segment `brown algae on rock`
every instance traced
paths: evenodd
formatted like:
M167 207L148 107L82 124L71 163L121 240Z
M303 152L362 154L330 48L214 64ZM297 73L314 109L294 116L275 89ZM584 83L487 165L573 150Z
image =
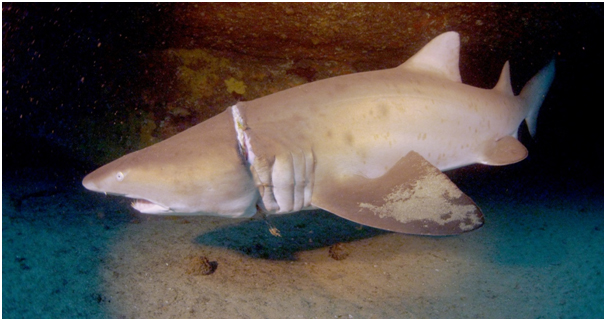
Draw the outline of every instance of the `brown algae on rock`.
M246 91L246 84L243 82L232 77L227 80L224 81L226 86L227 86L227 91L231 93L236 93L242 95L244 95Z

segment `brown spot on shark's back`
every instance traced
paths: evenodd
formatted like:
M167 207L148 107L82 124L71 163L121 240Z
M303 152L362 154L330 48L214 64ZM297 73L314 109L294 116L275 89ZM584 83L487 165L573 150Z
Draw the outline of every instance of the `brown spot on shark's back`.
M354 138L351 132L347 132L346 134L345 132L344 139L345 143L349 145L353 145L354 143Z

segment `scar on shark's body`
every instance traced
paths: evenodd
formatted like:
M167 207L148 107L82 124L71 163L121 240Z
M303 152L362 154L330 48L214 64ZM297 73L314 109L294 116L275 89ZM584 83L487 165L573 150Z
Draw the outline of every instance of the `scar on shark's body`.
M484 217L478 206L441 172L476 163L498 166L519 162L527 156L527 149L516 139L520 123L525 122L531 135L535 136L537 115L555 75L555 61L551 62L534 76L516 97L511 89L509 62L505 63L497 84L493 89L482 89L463 84L459 72L459 33L447 32L435 38L400 66L391 69L351 74L313 82L250 101L240 102L214 117L157 144L122 157L85 176L83 184L88 190L134 198L133 207L143 213L157 214L210 215L230 217L249 217L260 211L269 214L283 214L304 210L320 208L360 224L402 233L426 235L453 235L475 230L483 225Z

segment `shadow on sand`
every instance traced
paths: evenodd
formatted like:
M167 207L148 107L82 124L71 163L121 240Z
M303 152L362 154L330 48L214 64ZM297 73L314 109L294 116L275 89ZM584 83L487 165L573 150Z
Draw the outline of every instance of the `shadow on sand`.
M197 244L215 247L221 247L236 251L255 258L278 260L296 260L295 253L319 248L342 242L348 242L384 234L389 232L364 226L341 218L330 213L320 210L314 210L279 216L269 216L264 219L255 217L251 220L213 230L200 235L195 240Z

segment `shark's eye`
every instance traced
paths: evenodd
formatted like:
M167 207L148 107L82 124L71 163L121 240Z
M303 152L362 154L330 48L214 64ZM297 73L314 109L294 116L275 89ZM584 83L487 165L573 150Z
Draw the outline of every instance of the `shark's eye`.
M122 181L124 178L125 177L123 173L119 171L118 173L117 171L116 178L118 181Z

